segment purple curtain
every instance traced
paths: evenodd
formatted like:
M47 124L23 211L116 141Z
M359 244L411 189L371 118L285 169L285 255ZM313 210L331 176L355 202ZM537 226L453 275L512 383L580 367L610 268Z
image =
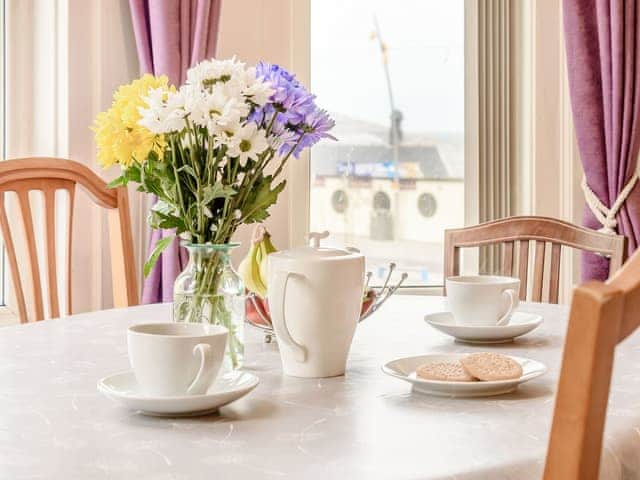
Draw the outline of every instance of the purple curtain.
M635 173L639 148L640 108L640 7L635 0L564 0L564 20L568 73L574 121L579 149L587 183L603 204L610 208L622 190ZM636 184L617 215L617 232L628 237L629 254L637 248L640 237L640 186ZM592 254L583 256L583 280L608 278L608 260ZM602 227L590 210L585 208L584 225L597 230Z
M216 49L221 0L129 0L136 41L139 60L142 73L152 73L156 75L167 75L171 83L177 86L184 82L188 68L202 60L213 57ZM155 267L145 281L143 289L142 304L172 301L174 279L186 265L187 255L176 241L164 251ZM152 230L149 252L158 240L172 233L169 231Z

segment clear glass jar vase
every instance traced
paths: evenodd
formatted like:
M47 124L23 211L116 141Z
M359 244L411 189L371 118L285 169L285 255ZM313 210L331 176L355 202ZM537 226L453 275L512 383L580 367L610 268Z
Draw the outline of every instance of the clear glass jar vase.
M240 244L200 244L182 243L189 253L189 263L175 280L174 287L173 318L175 322L189 322L214 324L226 327L229 332L225 362L225 369L237 369L243 365L244 349L245 292L243 282L232 266L230 260L230 251Z

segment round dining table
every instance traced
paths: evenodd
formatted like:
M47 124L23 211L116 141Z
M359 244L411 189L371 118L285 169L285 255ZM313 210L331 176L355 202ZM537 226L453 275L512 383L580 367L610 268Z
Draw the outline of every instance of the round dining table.
M277 343L265 343L263 332L247 325L245 369L261 378L258 387L245 397L208 416L185 418L158 418L131 411L95 390L100 378L128 368L126 329L131 324L171 320L171 305L161 304L94 312L0 329L0 479L217 479L518 479L540 479L544 464L568 314L567 306L521 303L519 310L543 315L544 324L512 343L482 346L458 343L423 322L425 314L446 310L446 300L440 296L394 296L378 312L358 326L344 376L318 379L283 377ZM430 353L489 351L536 359L549 367L546 374L522 385L513 393L487 398L453 398L428 396L411 390L410 384L382 374L381 365L398 357ZM600 474L603 479L640 478L640 337L635 335L617 348Z

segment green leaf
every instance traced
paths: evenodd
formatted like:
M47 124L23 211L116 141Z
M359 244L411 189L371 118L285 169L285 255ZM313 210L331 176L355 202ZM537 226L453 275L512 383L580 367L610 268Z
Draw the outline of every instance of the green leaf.
M133 181L137 183L141 183L141 174L139 166L135 164L133 164L127 168L124 172L124 175L128 181Z
M186 230L184 220L181 218L171 214L166 214L159 211L151 210L149 214L149 218L148 222L151 227L155 229L176 229L177 234L181 233Z
M160 179L148 176L145 176L143 184L146 191L150 193L154 194L159 197L163 197L163 192L161 186Z
M127 180L125 176L121 175L113 180L107 184L107 188L115 188L121 186L123 186L127 184Z
M242 210L245 215L245 223L252 223L264 221L269 215L268 210L271 205L275 204L279 195L284 189L287 181L283 181L271 189L271 183L272 177L267 177L254 188L254 193L243 206Z
M157 262L161 254L171 243L175 237L171 236L160 239L156 244L153 251L144 265L144 276L147 277Z
M226 186L220 183L216 183L212 185L208 185L203 188L203 197L201 202L205 205L207 205L212 201L217 198L230 198L238 192L230 186Z
M160 212L166 215L170 215L176 211L176 207L164 201L160 200L158 200L151 208L152 211Z
M162 200L158 200L152 207L149 214L149 223L152 228L156 228L169 229L176 228L178 234L185 230L184 220L178 216L178 211L174 206Z
M184 165L180 167L176 170L180 173L184 172L190 175L195 178L198 178L193 168L189 165Z

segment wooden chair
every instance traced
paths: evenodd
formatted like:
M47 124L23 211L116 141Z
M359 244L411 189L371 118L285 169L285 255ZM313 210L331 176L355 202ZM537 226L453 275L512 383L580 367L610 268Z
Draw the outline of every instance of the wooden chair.
M29 197L29 191L41 191L44 198L43 218L45 237L45 252L40 256L44 259L48 288L49 313L51 317L60 317L59 296L56 262L56 231L55 224L56 214L55 195L58 190L68 191L69 209L67 218L66 307L64 314L70 314L72 297L71 286L71 267L73 212L76 185L80 185L92 200L101 207L108 209L112 271L113 296L115 307L137 305L138 299L130 217L126 187L110 189L94 172L84 165L70 160L53 158L24 158L0 162L0 225L6 248L19 315L21 323L27 322L28 318L23 285L19 270L14 238L6 210L6 192L15 192L23 229L33 303L32 320L42 320L44 316L42 285L35 238L34 223Z
M530 241L534 242L535 252L531 301L542 302L544 279L546 243L551 243L548 295L548 303L558 303L561 247L565 246L601 254L610 258L610 272L615 272L622 264L626 249L626 237L619 235L611 235L590 230L558 219L530 216L516 216L465 228L445 230L445 277L459 275L460 265L460 248L502 244L502 275L519 277L521 282L520 300L527 300L528 265ZM516 244L519 248L516 256Z
M594 480L598 478L603 436L615 347L619 343L637 329L640 323L640 251L637 251L622 268L606 283L592 281L575 288L573 295L549 445L546 462L544 480Z

